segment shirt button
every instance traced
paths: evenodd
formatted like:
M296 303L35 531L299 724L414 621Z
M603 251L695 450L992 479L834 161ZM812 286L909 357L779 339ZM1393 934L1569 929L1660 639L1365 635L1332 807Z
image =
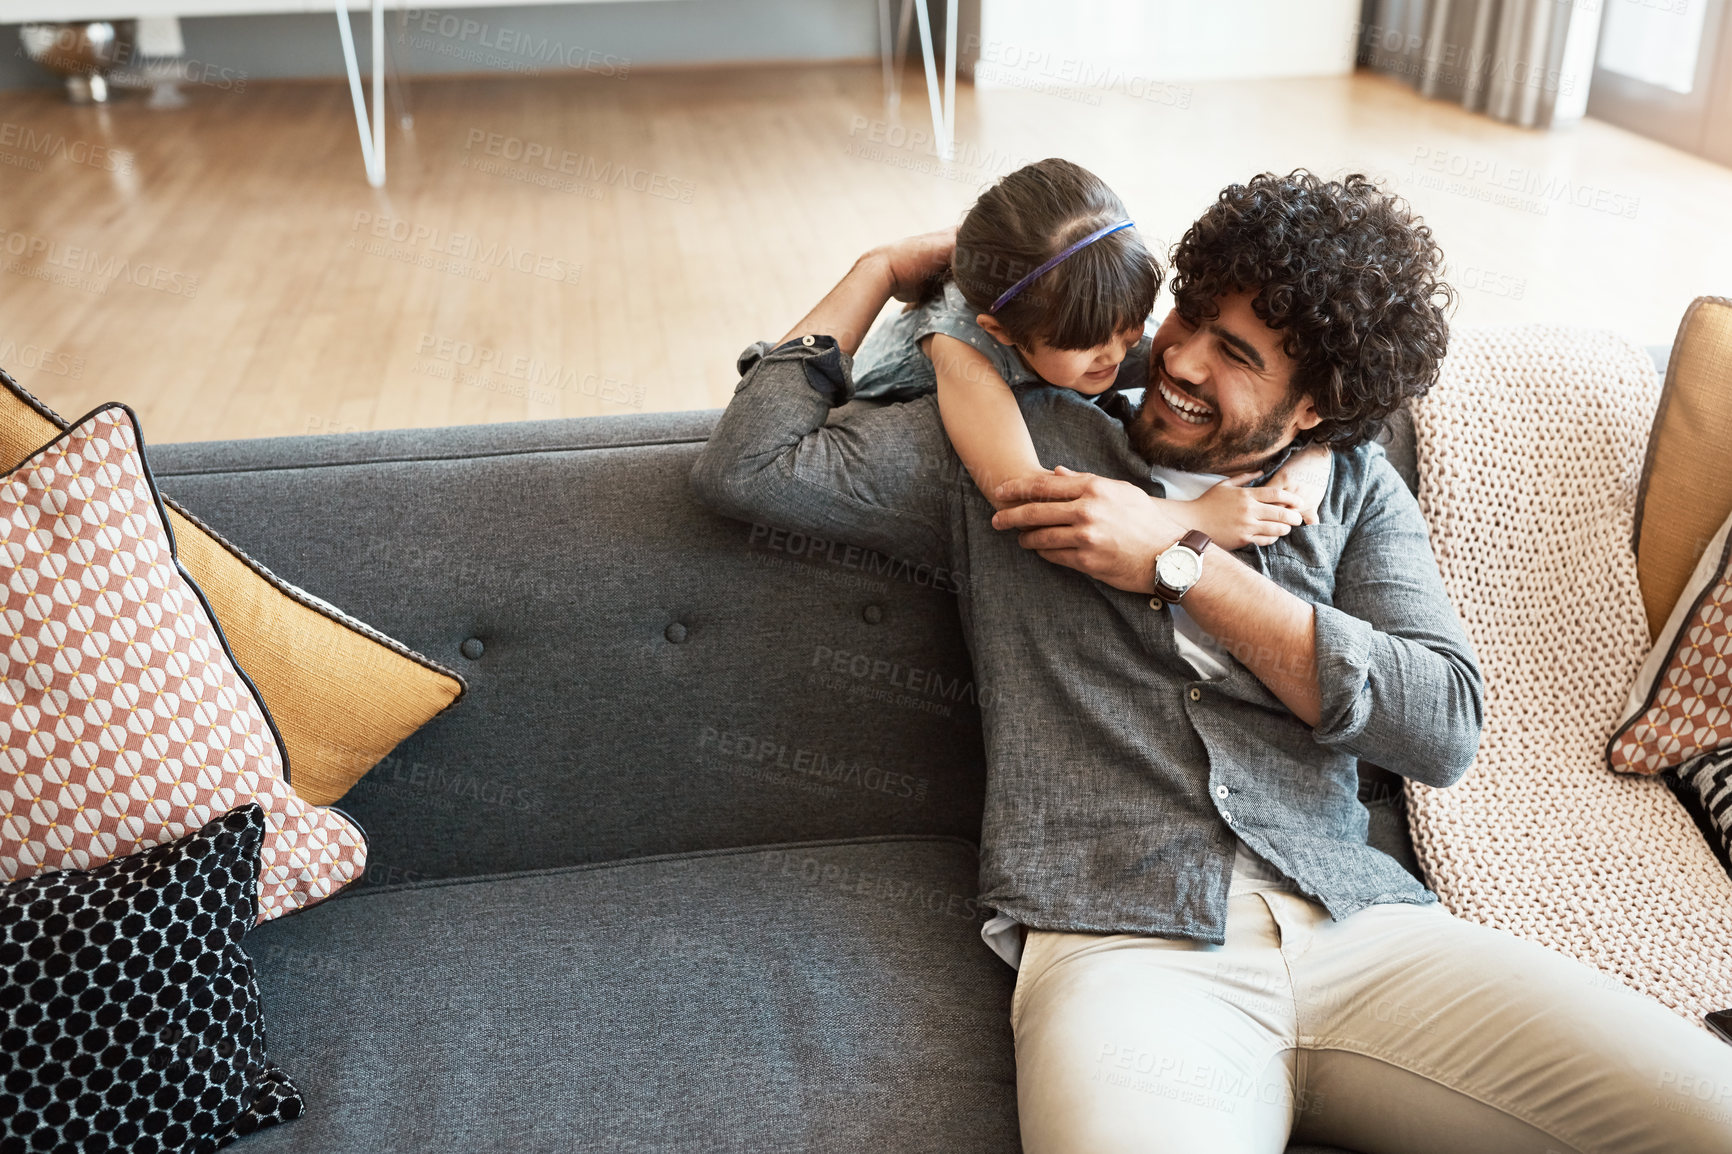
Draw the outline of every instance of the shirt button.
M1223 799L1227 798L1229 796L1230 792L1229 788L1223 785L1217 787L1216 792L1217 796Z
M1199 688L1193 687L1189 691L1189 696L1192 701L1196 701L1200 700L1201 692Z
M1233 822L1233 818L1230 812L1224 810L1220 813L1224 821L1230 824Z
M815 337L811 335L802 336L802 344L805 346L810 347L815 345Z

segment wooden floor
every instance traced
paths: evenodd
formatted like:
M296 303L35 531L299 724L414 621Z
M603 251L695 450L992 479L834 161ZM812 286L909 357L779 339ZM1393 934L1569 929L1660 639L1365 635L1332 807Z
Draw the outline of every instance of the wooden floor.
M853 65L631 73L629 79L488 77L416 81L407 94L414 128L391 133L389 190L375 194L364 182L346 88L334 83L253 83L240 93L198 87L185 110L153 112L134 99L102 109L68 107L52 92L0 92L0 363L69 417L113 398L131 402L154 442L721 406L728 399L738 349L787 327L872 242L956 221L982 183L1028 160L1061 153L1098 171L1118 189L1147 233L1169 244L1224 183L1267 169L1362 170L1385 178L1425 213L1451 257L1461 324L1552 323L1612 327L1648 344L1669 342L1685 304L1698 293L1732 293L1732 172L1594 121L1554 134L1507 128L1374 77L1157 87L1150 95L959 90L957 161L942 166L931 156L923 92L912 75L900 123L887 123L875 67Z

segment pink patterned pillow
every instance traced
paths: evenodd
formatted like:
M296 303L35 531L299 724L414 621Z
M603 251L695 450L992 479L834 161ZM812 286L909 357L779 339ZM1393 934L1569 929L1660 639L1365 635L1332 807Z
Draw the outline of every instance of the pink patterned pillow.
M1732 519L1728 517L1704 551L1631 688L1624 713L1607 744L1607 760L1611 769L1635 774L1652 774L1679 767L1702 754L1732 748Z
M43 871L85 868L187 835L236 807L257 801L267 818L259 888L259 922L271 920L325 898L362 873L366 854L364 834L345 814L304 803L289 786L285 756L260 698L236 666L204 597L175 560L174 543L143 456L136 418L124 405L99 408L0 479L0 579L6 582L0 617L0 879L15 880Z

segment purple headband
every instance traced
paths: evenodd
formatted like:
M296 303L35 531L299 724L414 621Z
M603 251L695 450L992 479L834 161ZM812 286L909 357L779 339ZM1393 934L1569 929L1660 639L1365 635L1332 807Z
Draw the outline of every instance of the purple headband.
M1127 219L1099 229L1068 246L1016 282L996 299L988 310L989 314L995 314L1030 284L1080 250L1114 232L1134 226L1134 221Z

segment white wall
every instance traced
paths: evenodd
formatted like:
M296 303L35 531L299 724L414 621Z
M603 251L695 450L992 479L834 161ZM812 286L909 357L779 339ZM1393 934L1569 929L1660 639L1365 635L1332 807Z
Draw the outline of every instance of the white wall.
M1362 0L1064 0L982 0L979 86L1015 86L1037 76L1049 83L1096 87L1104 72L1152 82L1348 74L1353 70Z

